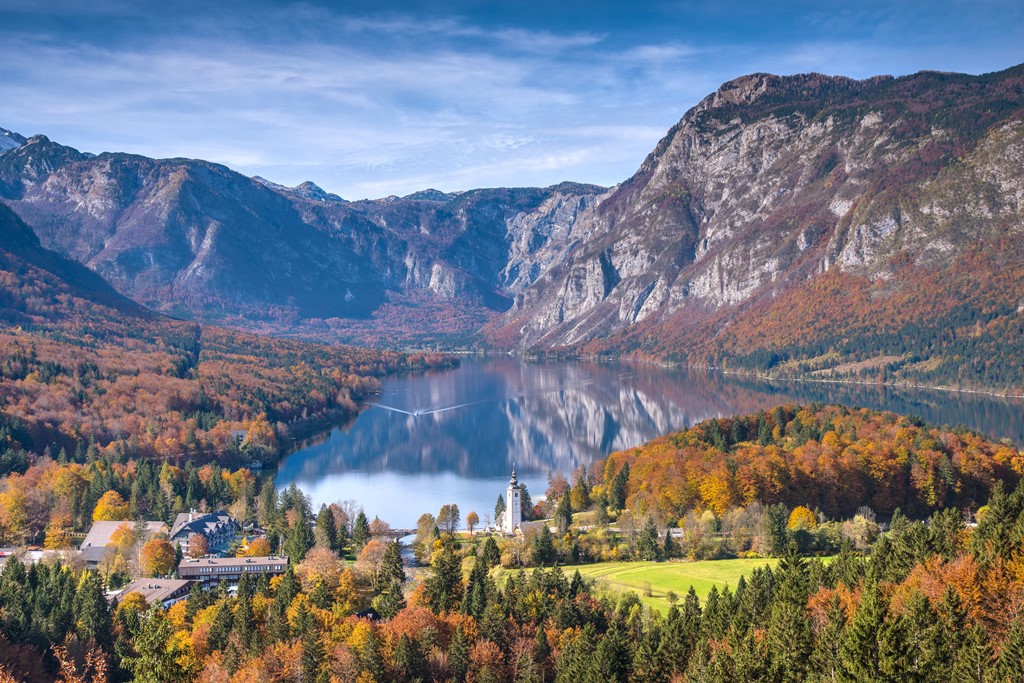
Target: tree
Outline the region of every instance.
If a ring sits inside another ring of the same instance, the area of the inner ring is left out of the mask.
[[[200,668],[199,663],[187,641],[174,637],[173,628],[161,606],[155,604],[143,617],[141,630],[134,639],[135,656],[125,657],[123,661],[126,668],[134,674],[134,680],[140,683],[174,683],[194,680]]]
[[[316,545],[327,548],[331,550],[338,550],[337,543],[337,529],[334,515],[325,503],[320,509],[317,516],[314,534]]]
[[[438,527],[444,532],[450,535],[455,533],[459,526],[461,517],[458,505],[454,504],[447,504],[442,506],[437,518]]]
[[[271,546],[268,540],[264,537],[260,537],[250,541],[240,556],[257,557],[269,556],[272,552]]]
[[[480,520],[478,515],[475,511],[471,511],[466,518],[466,523],[469,533],[472,535],[476,526],[478,525]]]
[[[470,665],[470,643],[460,623],[456,628],[451,640],[448,653],[449,667],[452,673],[454,681],[459,682],[464,681]]]
[[[654,517],[648,516],[645,520],[644,524],[637,538],[636,547],[637,556],[640,560],[649,561],[655,561],[661,559],[658,533]]]
[[[120,521],[129,519],[129,505],[118,492],[111,490],[107,490],[99,499],[94,510],[93,517],[93,521]]]
[[[291,563],[298,563],[303,561],[307,552],[313,546],[313,534],[305,517],[301,515],[295,515],[291,525],[288,529],[285,537],[284,546],[284,551]]]
[[[170,573],[174,566],[175,556],[175,548],[170,542],[162,538],[152,538],[144,544],[140,552],[140,562],[143,573],[148,576],[164,576]]]
[[[209,552],[209,544],[204,534],[195,534],[189,539],[188,548],[189,556],[193,558],[200,558],[206,556]]]
[[[362,550],[363,546],[368,542],[371,536],[369,522],[364,510],[360,510],[356,517],[353,527],[352,538],[352,543],[353,551],[357,553]]]
[[[424,513],[418,518],[417,525],[417,531],[413,545],[414,557],[422,564],[428,563],[433,553],[434,542],[439,534],[436,521],[433,515],[429,513]]]
[[[572,509],[568,495],[563,495],[559,502],[555,512],[555,523],[559,534],[564,535],[570,529],[572,522]]]
[[[499,493],[494,510],[495,518],[494,516],[496,526],[500,526],[502,517],[506,509],[506,502],[503,495]]]
[[[546,524],[543,524],[538,533],[533,536],[532,543],[532,547],[533,563],[537,566],[548,566],[554,563],[556,556],[551,533]]]
[[[625,509],[626,505],[628,490],[628,484],[630,472],[629,464],[627,461],[614,477],[610,488],[609,503],[614,510],[620,510]]]
[[[456,542],[442,538],[441,547],[435,554],[431,565],[433,574],[427,578],[424,583],[426,602],[435,613],[439,613],[452,610],[458,605],[463,593],[461,559],[456,550]]]
[[[106,597],[102,582],[97,572],[87,571],[82,576],[79,582],[73,605],[74,621],[77,633],[80,637],[86,640],[92,640],[109,653],[112,640],[113,627],[110,607]]]

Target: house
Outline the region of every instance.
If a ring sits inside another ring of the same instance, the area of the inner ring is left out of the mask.
[[[255,557],[219,558],[210,557],[183,559],[178,567],[179,578],[199,581],[208,586],[216,585],[225,581],[230,585],[235,585],[243,574],[257,575],[265,574],[272,576],[284,574],[288,565],[288,558],[279,556],[259,556]]]
[[[140,593],[149,605],[160,603],[165,609],[188,596],[191,586],[194,582],[190,580],[174,579],[162,579],[148,578],[135,581],[127,586],[113,598],[115,603],[123,599],[130,593]]]
[[[108,553],[113,553],[113,543],[112,539],[116,530],[124,525],[138,529],[144,540],[154,535],[167,533],[168,529],[166,524],[161,521],[146,521],[142,522],[122,521],[95,521],[85,537],[79,550],[81,556],[88,568],[97,568],[107,556]]]
[[[193,511],[178,514],[170,530],[169,539],[171,543],[179,545],[183,553],[188,555],[190,540],[198,535],[205,536],[210,552],[223,552],[235,537],[239,527],[238,523],[229,515],[223,511],[205,514],[200,514]]]

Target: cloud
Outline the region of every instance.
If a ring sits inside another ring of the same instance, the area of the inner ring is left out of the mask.
[[[965,4],[951,20],[927,19],[926,46],[909,29],[923,21],[921,7],[880,16],[881,4],[868,2],[846,13],[804,2],[807,9],[751,15],[749,7],[737,6],[728,33],[695,14],[640,19],[617,5],[598,5],[565,21],[531,20],[508,7],[461,15],[406,5],[386,14],[342,12],[309,4],[173,4],[161,14],[136,4],[106,0],[102,3],[6,4],[0,15],[0,97],[4,105],[0,125],[24,133],[44,132],[54,139],[89,151],[120,150],[152,155],[208,158],[289,186],[307,179],[349,198],[405,193],[431,186],[450,191],[478,186],[551,184],[567,179],[611,185],[630,176],[668,128],[690,107],[725,80],[754,71],[789,73],[812,70],[863,76],[927,68],[989,70],[1014,60],[1015,40],[989,38],[986,50],[956,39],[955,20],[970,10]],[[751,33],[752,20],[782,22]],[[1022,12],[1016,9],[1004,30],[1009,36]],[[798,36],[781,43],[768,37],[789,32]],[[551,0],[551,17],[566,8]],[[892,40],[902,29],[908,38]]]

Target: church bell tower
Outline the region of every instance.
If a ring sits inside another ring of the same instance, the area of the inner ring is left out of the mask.
[[[508,487],[506,493],[506,508],[502,525],[505,532],[512,533],[522,523],[521,494],[521,489],[517,479],[515,471],[513,467]]]

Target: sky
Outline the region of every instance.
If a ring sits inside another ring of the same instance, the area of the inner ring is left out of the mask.
[[[157,3],[114,0],[0,0],[0,126],[28,136],[39,133],[86,152],[119,151],[153,156],[203,158],[289,186],[309,180],[348,199],[402,195],[430,187],[451,192],[479,187],[545,186],[569,180],[610,186],[627,179],[685,111],[729,79],[755,72],[786,74],[814,71],[863,78],[879,74],[903,75],[925,69],[977,73],[1000,70],[1024,61],[1024,4],[1018,0],[959,0],[834,2],[577,0],[293,2],[213,0]]]

